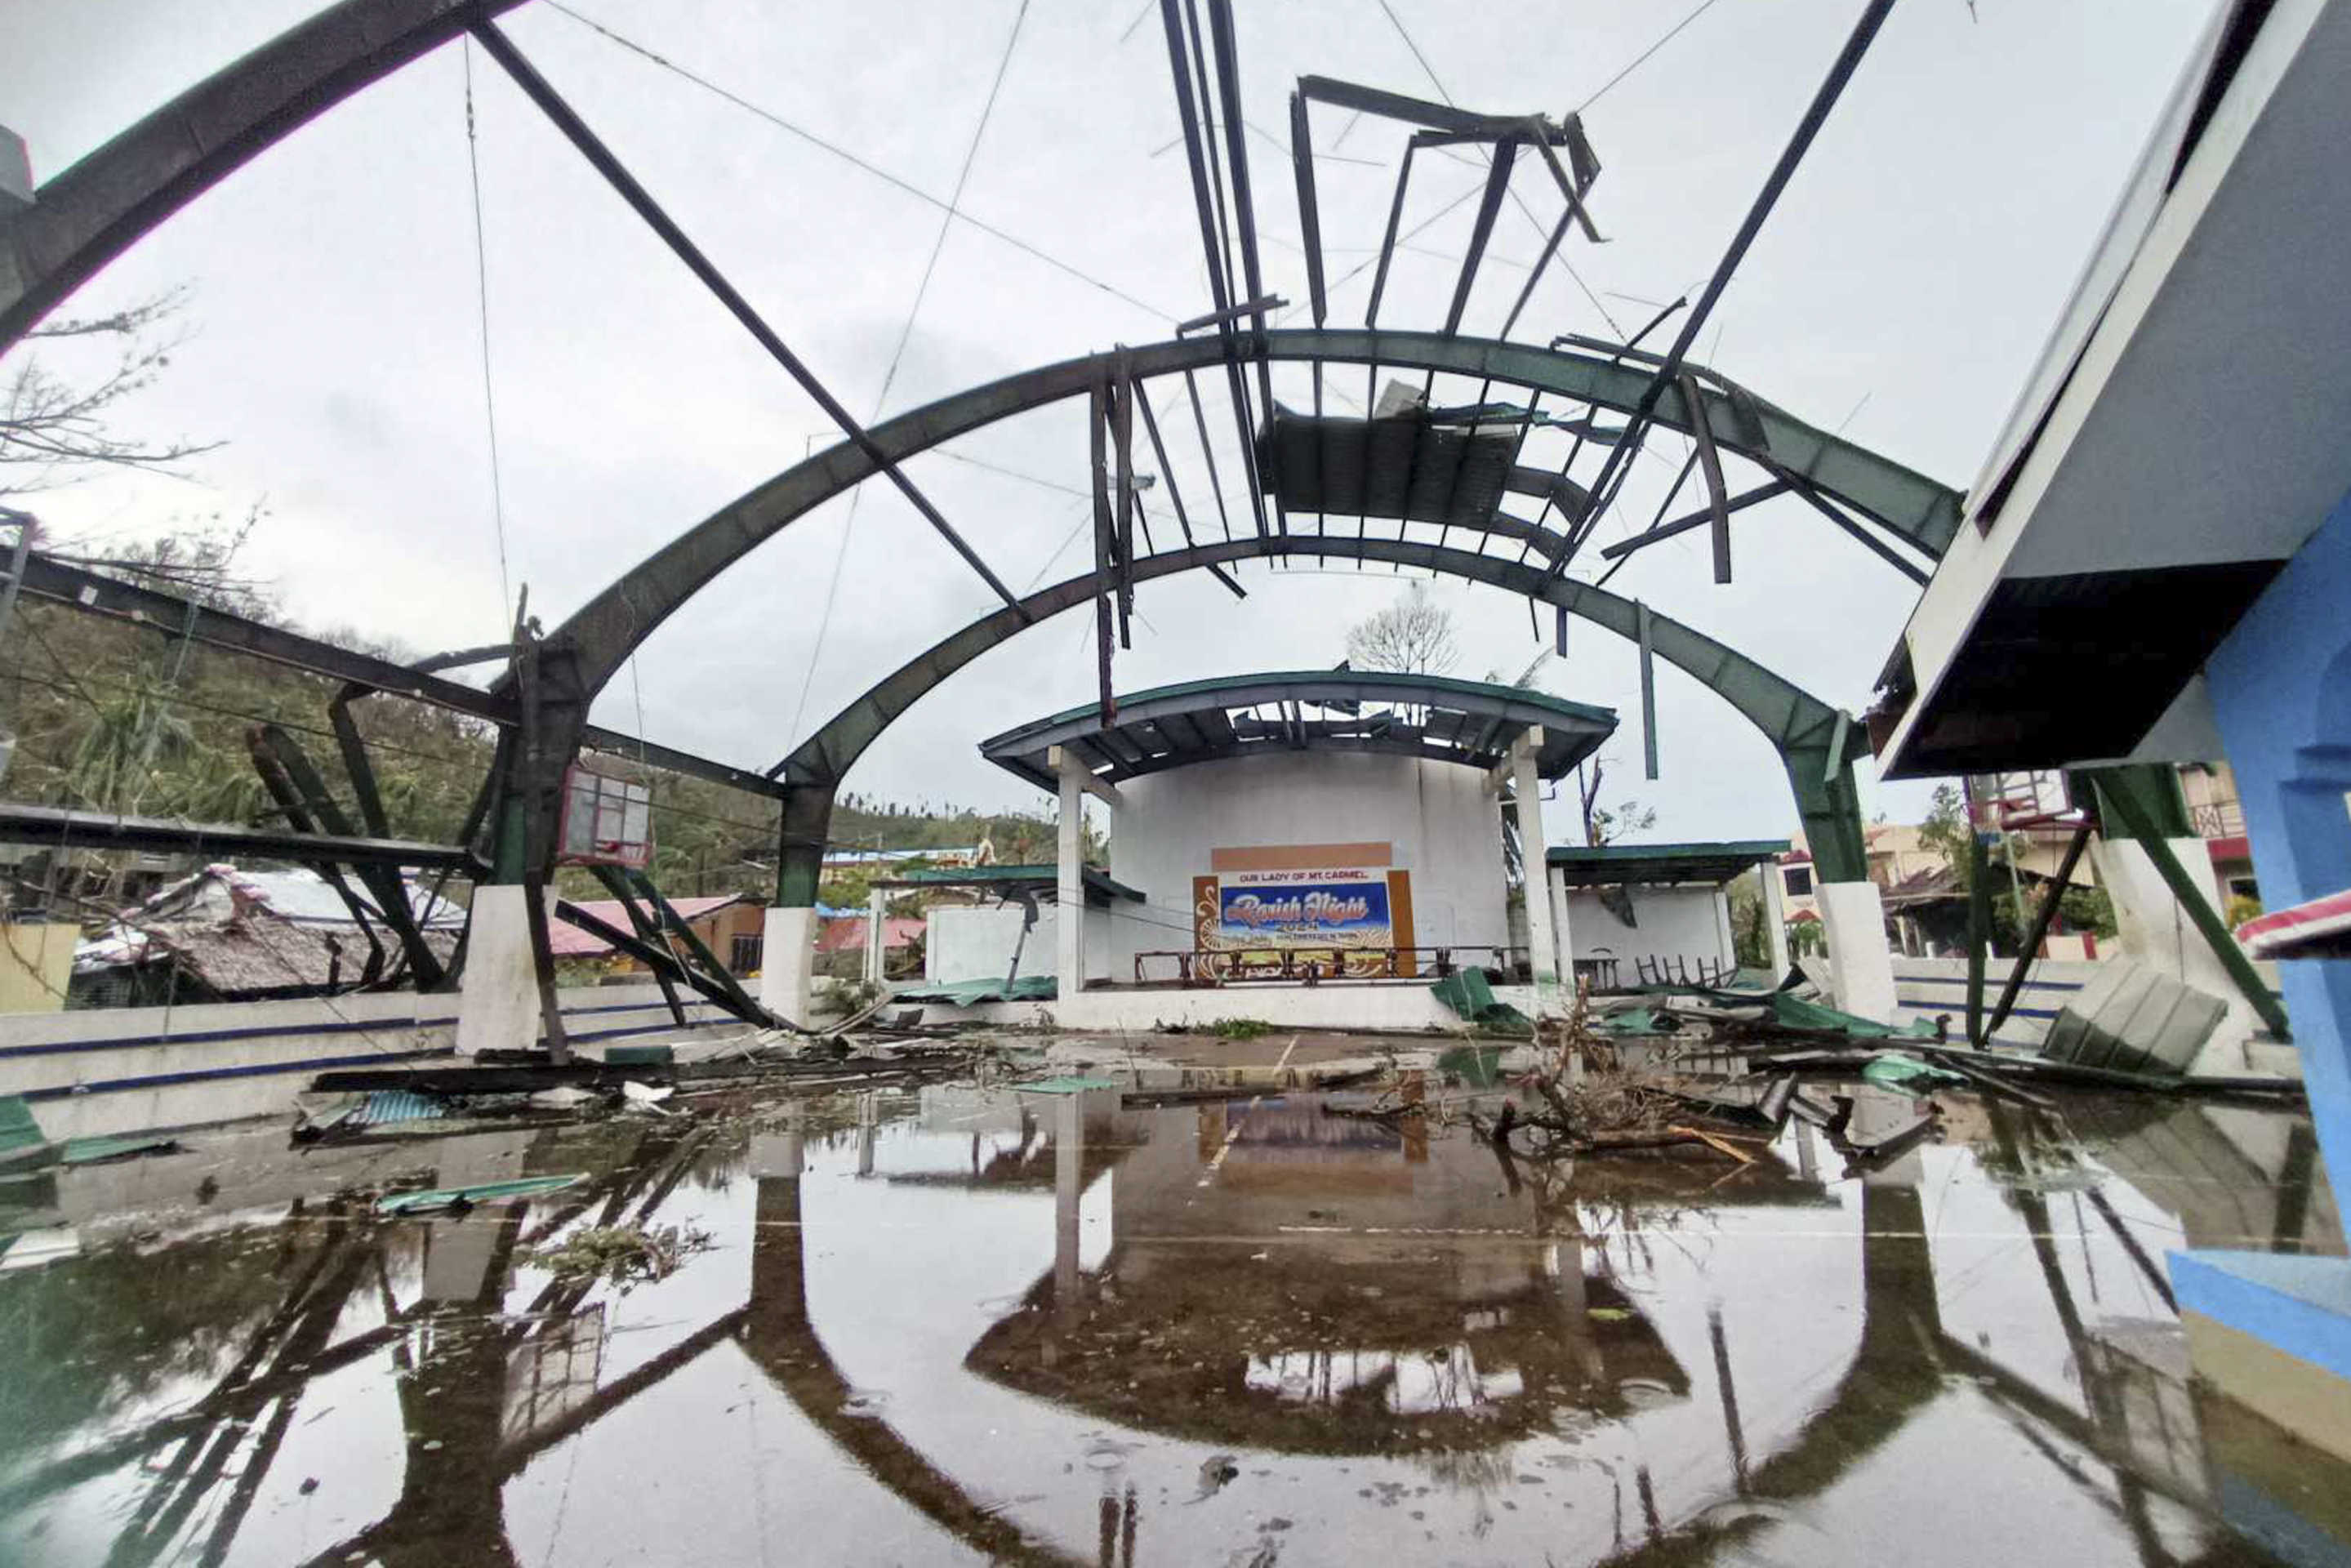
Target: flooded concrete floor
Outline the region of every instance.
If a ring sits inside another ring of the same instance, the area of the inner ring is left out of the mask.
[[[1446,1097],[1419,1128],[1333,1114],[1311,1093],[1141,1110],[1105,1095],[936,1085],[798,1102],[744,1094],[584,1125],[289,1149],[282,1123],[209,1131],[179,1154],[0,1186],[0,1560],[45,1564],[1050,1563],[1081,1564],[1554,1563],[2226,1563],[2308,1561],[2351,1500],[2351,1477],[2193,1384],[2161,1269],[2168,1248],[2342,1246],[2304,1115],[2231,1106],[2069,1096],[2054,1114],[1945,1094],[1945,1138],[1863,1176],[1793,1123],[1756,1165],[1662,1155],[1506,1168]],[[707,1239],[664,1279],[559,1280],[539,1249],[586,1227],[638,1221]],[[453,1218],[377,1218],[380,1190],[579,1172],[583,1184]]]

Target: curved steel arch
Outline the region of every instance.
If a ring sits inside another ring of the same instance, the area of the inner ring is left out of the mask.
[[[782,471],[660,549],[572,615],[559,631],[579,648],[589,691],[600,690],[643,640],[718,574],[789,523],[879,471],[864,452],[845,442]],[[1938,558],[1958,525],[1959,495],[1916,472],[1813,427],[1742,392],[1709,386],[1702,392],[1715,443],[1778,473],[1792,474]],[[1242,334],[1244,350],[1277,361],[1353,362],[1464,374],[1625,412],[1638,404],[1649,379],[1642,366],[1520,344],[1425,332],[1317,329]],[[955,394],[871,427],[869,434],[893,462],[900,462],[992,423],[1090,392],[1119,369],[1119,355],[1103,352],[1040,367]],[[1216,366],[1225,351],[1219,340],[1204,336],[1126,350],[1126,364],[1139,380]],[[1660,401],[1655,422],[1687,430],[1688,414],[1677,388]]]
[[[0,354],[12,347],[48,312],[131,245],[239,166],[322,112],[465,31],[473,24],[515,8],[522,0],[342,0],[252,51],[152,112],[37,188],[32,204],[0,223]]]
[[[1867,877],[1857,799],[1848,764],[1868,751],[1865,735],[1835,710],[1740,653],[1652,611],[1647,615],[1652,652],[1712,689],[1771,739],[1783,758],[1811,848],[1824,881],[1860,881]],[[910,661],[854,700],[770,771],[791,789],[785,803],[785,847],[820,857],[832,794],[852,765],[914,702],[987,652],[1030,625],[1092,601],[1101,586],[1096,573],[1050,585],[964,627]],[[1137,558],[1132,574],[1139,581],[1249,558],[1313,554],[1414,565],[1543,601],[1634,641],[1642,610],[1635,601],[1574,580],[1552,577],[1537,566],[1414,540],[1296,534],[1238,539]],[[805,867],[806,894],[814,894],[814,862]]]

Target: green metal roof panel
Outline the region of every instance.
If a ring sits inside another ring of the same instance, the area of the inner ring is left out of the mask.
[[[1660,844],[1554,845],[1546,850],[1546,863],[1561,868],[1565,884],[1571,887],[1635,883],[1706,882],[1719,884],[1757,864],[1775,859],[1792,847],[1789,840],[1683,842]]]
[[[1029,885],[1042,890],[1058,887],[1058,866],[1051,862],[961,868],[915,868],[874,880],[873,885],[888,887],[920,886],[985,886]],[[1090,865],[1082,873],[1082,883],[1089,893],[1139,903],[1145,901],[1142,892],[1117,882]]]

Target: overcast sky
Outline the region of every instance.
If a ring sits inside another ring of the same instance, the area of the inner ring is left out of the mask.
[[[450,45],[310,124],[159,228],[67,307],[89,314],[186,283],[191,336],[163,380],[122,415],[140,433],[226,441],[184,480],[109,478],[37,497],[46,520],[91,538],[121,538],[266,499],[248,559],[306,624],[350,626],[420,652],[498,640],[514,589],[551,625],[643,556],[838,433],[477,50],[471,55],[505,523],[503,555],[492,502],[466,127],[466,50]],[[1210,305],[1157,9],[1134,0],[892,0],[795,8],[729,0],[540,0],[510,15],[509,33],[859,418],[895,413],[1015,371],[1169,332]],[[1910,0],[1896,9],[1705,332],[1697,356],[1776,403],[1959,488],[1973,482],[2212,0]],[[1608,244],[1564,252],[1599,305],[1554,266],[1513,336],[1626,332],[1709,273],[1858,11],[1857,0],[1722,0],[1593,101],[1697,0],[1597,0],[1495,9],[1418,0],[1241,0],[1241,70],[1269,289],[1307,298],[1287,148],[1288,93],[1300,74],[1325,74],[1499,113],[1583,111],[1604,170],[1592,204]],[[992,596],[898,495],[878,483],[802,520],[744,560],[653,637],[597,708],[604,724],[763,768],[898,663],[992,607]],[[1740,516],[1733,584],[1713,584],[1703,530],[1640,555],[1612,584],[1756,657],[1829,703],[1861,709],[1917,591],[1792,498]],[[0,57],[0,120],[27,140],[38,181],[313,8],[312,0],[10,0]],[[1660,665],[1661,781],[1639,781],[1638,692],[1631,649],[1583,622],[1543,687],[1624,713],[1610,788],[1656,808],[1656,839],[1786,832],[1794,810],[1772,748],[1704,687]],[[1278,570],[1249,563],[1246,603],[1197,575],[1144,585],[1120,685],[1334,663],[1347,626],[1400,591],[1388,570]],[[1039,793],[977,759],[982,737],[1090,696],[1092,617],[1072,613],[1027,632],[927,697],[865,757],[848,787],[914,801],[1034,806]],[[995,424],[908,470],[1016,590],[1071,576],[1086,565],[1083,412],[1075,404]],[[1316,111],[1333,325],[1360,323],[1378,241],[1405,128]],[[1461,674],[1514,676],[1539,650],[1521,600],[1443,580],[1434,591],[1462,621]],[[1437,220],[1396,258],[1382,325],[1439,327],[1475,201]],[[1533,221],[1506,206],[1464,330],[1496,331],[1541,242]],[[908,321],[944,214],[809,140],[819,137],[940,200],[972,158],[960,206],[1072,270],[952,222],[921,309]],[[1669,435],[1641,463],[1604,539],[1647,526],[1682,450]],[[1416,157],[1408,226],[1479,185],[1479,166]],[[1186,504],[1214,510],[1176,382],[1156,391]],[[585,16],[809,134],[797,135],[598,34]],[[1547,225],[1557,197],[1524,161],[1513,186]],[[1925,786],[1880,790],[1879,808],[1915,821]],[[1276,375],[1282,402],[1307,401],[1303,370]],[[1232,481],[1231,419],[1209,413]]]

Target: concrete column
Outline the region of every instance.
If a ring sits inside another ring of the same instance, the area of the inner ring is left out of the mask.
[[[1531,956],[1538,1009],[1557,1005],[1562,973],[1561,956],[1549,892],[1547,845],[1542,824],[1536,751],[1542,742],[1540,728],[1530,728],[1512,747],[1513,784],[1521,856],[1524,901],[1529,925]]]
[[[1058,812],[1056,934],[1058,989],[1064,1002],[1080,992],[1083,986],[1083,855],[1082,809],[1086,771],[1077,759],[1063,754],[1058,758],[1059,800]]]
[[[2264,1028],[2228,971],[2173,894],[2145,849],[2134,841],[2094,838],[2089,849],[2095,870],[2114,907],[2120,956],[2229,1004],[2229,1017],[2215,1038],[2238,1040]],[[2205,841],[2195,838],[2171,838],[2164,841],[2216,913],[2223,909]]]
[[[863,974],[868,982],[879,984],[884,979],[886,914],[888,895],[885,890],[875,888],[870,894]]]
[[[1836,1007],[1847,1012],[1881,1022],[1893,1022],[1896,1002],[1891,948],[1886,931],[1881,893],[1874,882],[1816,883],[1818,908],[1823,923]]]
[[[1053,1143],[1055,1161],[1055,1240],[1054,1296],[1057,1322],[1065,1328],[1075,1322],[1081,1305],[1080,1255],[1084,1138],[1084,1092],[1074,1092],[1061,1095],[1054,1108]]]
[[[1774,984],[1785,978],[1792,966],[1788,942],[1782,867],[1775,861],[1766,861],[1758,869],[1761,889],[1769,960]]]
[[[795,1023],[806,1023],[813,1007],[813,943],[820,920],[812,907],[776,905],[765,910],[759,990],[759,1001],[772,1011]]]
[[[456,1030],[456,1051],[468,1056],[488,1050],[529,1050],[538,1043],[540,1028],[538,990],[529,933],[526,890],[518,882],[477,885],[473,896]]]
[[[1553,924],[1553,938],[1559,957],[1559,972],[1564,985],[1573,986],[1575,975],[1574,965],[1575,950],[1571,924],[1563,874],[1550,873],[1546,855],[1542,869],[1543,882]]]

